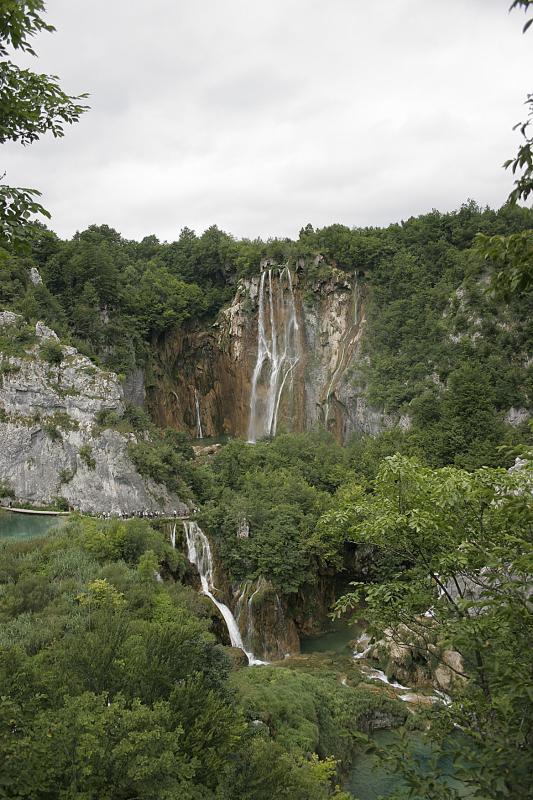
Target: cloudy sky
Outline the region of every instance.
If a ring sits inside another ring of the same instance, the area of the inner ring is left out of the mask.
[[[237,236],[294,236],[307,221],[318,227],[337,221],[351,226],[387,224],[434,208],[451,211],[469,198],[495,206],[503,204],[512,182],[500,164],[517,150],[518,138],[511,126],[522,118],[525,94],[532,90],[530,50],[533,34],[522,36],[523,14],[506,12],[511,0],[327,0],[47,0],[47,17],[58,31],[38,37],[33,68],[59,75],[64,89],[72,93],[89,91],[91,110],[58,141],[46,137],[30,147],[4,145],[4,164],[10,184],[39,187],[53,217],[50,227],[66,237],[92,223],[107,223],[133,239],[155,232],[161,239],[174,240],[184,225],[199,232],[214,223]]]

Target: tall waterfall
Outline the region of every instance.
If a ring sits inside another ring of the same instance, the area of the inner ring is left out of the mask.
[[[194,395],[195,393],[196,426],[196,437],[199,439],[203,439],[203,434],[201,421],[200,408],[199,401],[198,392],[195,388]]]
[[[203,593],[213,602],[224,618],[230,638],[231,645],[244,651],[247,657],[249,665],[257,665],[266,663],[254,657],[253,653],[245,648],[238,625],[230,609],[213,595],[214,586],[213,563],[211,548],[208,539],[195,521],[183,521],[189,561],[197,567],[200,578]]]
[[[291,273],[287,265],[278,270],[277,276],[273,275],[274,269],[264,270],[261,274],[259,287],[258,310],[257,356],[252,379],[248,441],[254,444],[261,436],[272,436],[276,434],[279,408],[283,392],[289,378],[293,378],[293,372],[301,356],[300,338]]]

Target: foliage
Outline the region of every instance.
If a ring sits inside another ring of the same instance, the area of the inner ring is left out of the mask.
[[[5,325],[0,328],[0,348],[3,358],[10,357],[25,358],[29,357],[27,351],[33,346],[36,340],[35,332],[32,326],[26,324],[24,320],[19,319],[13,324]]]
[[[11,486],[5,481],[0,481],[0,497],[7,497],[14,498],[15,496],[14,492]]]
[[[90,470],[94,470],[96,467],[96,462],[94,458],[91,446],[87,444],[83,444],[79,449],[78,454],[80,458]]]
[[[311,538],[318,518],[331,504],[332,493],[342,482],[347,472],[345,453],[329,434],[320,432],[278,436],[272,441],[261,442],[253,447],[239,440],[230,441],[214,458],[210,470],[212,486],[210,496],[199,518],[202,526],[216,543],[225,566],[234,580],[256,579],[261,575],[270,580],[279,591],[286,593],[296,592],[305,582],[315,580],[321,541]],[[244,519],[249,527],[249,538],[237,538],[236,531]]]
[[[63,355],[62,348],[59,342],[52,337],[46,339],[40,348],[40,356],[51,365],[59,365],[63,359]]]
[[[321,758],[332,757],[346,766],[350,763],[363,740],[361,732],[368,731],[375,712],[390,715],[391,723],[404,721],[406,717],[405,707],[383,695],[369,692],[367,688],[354,688],[340,684],[336,673],[325,670],[314,673],[295,671],[277,665],[259,670],[242,670],[232,675],[231,682],[236,689],[246,717],[267,728],[271,736],[290,753],[303,756],[308,752],[316,752]]]
[[[0,550],[0,756],[4,768],[0,777],[0,795],[45,800],[64,797],[103,798],[152,798],[157,786],[157,797],[197,800],[265,800],[273,796],[302,800],[324,800],[345,797],[334,789],[335,762],[286,749],[268,735],[259,735],[237,705],[236,688],[228,682],[229,661],[209,630],[210,621],[194,590],[170,581],[161,584],[153,576],[175,554],[167,540],[144,520],[121,521],[71,517],[68,523],[41,540],[5,544]]]
[[[365,599],[367,616],[378,630],[404,631],[400,640],[425,653],[434,636],[462,657],[452,693],[456,702],[442,715],[442,725],[433,729],[436,737],[458,727],[463,733],[457,745],[451,744],[459,769],[465,757],[469,768],[460,771],[460,776],[472,789],[471,797],[527,797],[533,738],[533,707],[530,694],[532,677],[529,649],[533,632],[533,621],[528,597],[533,569],[531,463],[513,473],[485,468],[472,473],[450,467],[433,471],[406,457],[395,456],[386,459],[378,473],[372,493],[356,487],[350,492],[343,491],[334,510],[328,512],[322,522],[331,536],[373,546],[382,569],[378,582],[362,584],[340,601],[338,609],[345,609]]]
[[[56,76],[39,74],[28,69],[22,69],[7,58],[11,48],[36,56],[29,39],[41,31],[53,32],[54,28],[43,20],[44,2],[40,0],[28,0],[22,3],[17,0],[3,0],[0,16],[0,53],[3,59],[0,64],[0,143],[11,141],[25,145],[34,142],[47,132],[51,132],[54,137],[63,137],[64,125],[77,122],[87,107],[80,102],[88,95],[70,96],[61,89]],[[27,245],[29,220],[35,214],[51,215],[34,199],[40,195],[38,190],[0,185],[0,242],[13,244],[18,250]]]
[[[171,429],[160,430],[152,429],[150,437],[131,443],[128,448],[130,457],[140,474],[166,486],[170,491],[177,492],[183,498],[190,498],[197,492],[201,495],[201,486],[198,481],[196,473],[190,462],[194,455],[188,436],[182,432],[175,431]]]

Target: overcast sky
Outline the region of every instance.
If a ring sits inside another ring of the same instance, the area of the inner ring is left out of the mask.
[[[63,88],[71,93],[89,91],[91,110],[58,141],[48,137],[28,147],[4,145],[4,164],[10,184],[37,187],[53,216],[50,226],[65,237],[93,223],[107,223],[131,239],[154,233],[161,239],[174,240],[185,225],[199,232],[214,223],[237,236],[295,236],[307,221],[318,227],[338,221],[350,226],[382,225],[436,208],[450,211],[469,198],[494,206],[502,205],[511,188],[511,178],[500,165],[516,151],[519,140],[511,125],[523,118],[525,93],[532,90],[530,50],[533,34],[522,36],[523,13],[506,13],[511,0],[223,0],[47,0],[47,18],[58,30],[35,39],[39,60],[32,59],[32,68],[59,75]]]

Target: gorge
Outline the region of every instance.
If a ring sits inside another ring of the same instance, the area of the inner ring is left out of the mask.
[[[30,696],[37,712],[18,727],[39,742],[69,784],[71,771],[60,753],[50,757],[46,724],[92,729],[94,717],[156,734],[146,763],[175,786],[176,770],[166,772],[158,751],[174,766],[178,752],[192,796],[250,799],[249,786],[264,776],[260,797],[269,800],[271,780],[292,785],[296,800],[346,798],[362,762],[361,736],[405,725],[431,737],[444,725],[459,726],[470,743],[478,707],[491,721],[493,695],[506,711],[471,757],[472,783],[485,787],[506,760],[519,777],[527,760],[528,723],[513,727],[529,708],[521,682],[506,680],[505,663],[526,675],[528,619],[520,610],[529,569],[523,553],[530,517],[528,434],[531,366],[530,297],[504,302],[485,291],[490,275],[472,247],[472,229],[530,224],[529,212],[489,212],[466,207],[453,215],[429,215],[386,230],[351,231],[341,226],[303,233],[298,242],[240,243],[217,231],[171,243],[129,243],[110,229],[95,226],[67,243],[44,237],[49,253],[36,244],[30,276],[27,260],[13,256],[4,280],[1,324],[0,485],[3,503],[75,509],[60,528],[34,537],[25,531],[0,546],[0,672],[9,697],[23,709]],[[476,597],[449,600],[437,581],[480,580],[480,552],[491,565],[490,579]],[[95,265],[94,292],[103,291],[96,315],[85,300],[94,295],[80,264]],[[504,580],[508,559],[514,560],[516,581]],[[95,738],[115,754],[108,732]],[[475,616],[462,614],[462,601],[475,604]],[[520,447],[519,467],[508,472]]]

